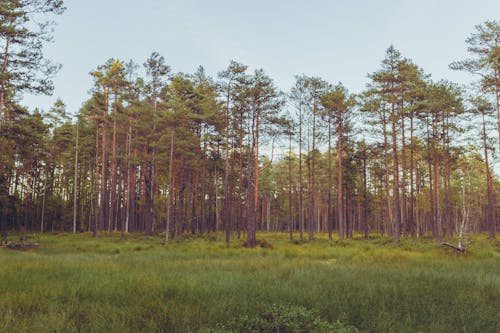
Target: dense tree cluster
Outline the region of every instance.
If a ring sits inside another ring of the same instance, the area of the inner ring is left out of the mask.
[[[500,136],[500,24],[491,20],[481,25],[468,41],[471,58],[451,64],[451,68],[478,73],[479,84],[466,90],[448,81],[432,81],[425,72],[393,47],[389,47],[379,69],[369,75],[370,82],[363,94],[353,95],[341,83],[332,84],[318,77],[296,76],[295,84],[288,94],[280,92],[263,70],[250,71],[244,64],[233,62],[215,78],[208,77],[201,66],[194,74],[174,73],[160,54],[154,52],[142,66],[112,58],[89,73],[94,81],[90,97],[79,111],[76,120],[71,120],[62,101],[58,100],[49,112],[29,111],[19,104],[23,91],[51,92],[50,77],[56,66],[45,64],[41,53],[42,40],[48,37],[45,31],[33,31],[26,25],[32,15],[63,12],[62,1],[4,1],[0,6],[0,124],[0,226],[2,230],[15,229],[49,231],[121,231],[124,238],[128,232],[165,233],[166,240],[189,233],[204,234],[223,229],[226,242],[246,231],[247,246],[256,246],[256,230],[286,231],[311,240],[316,232],[336,232],[341,240],[359,231],[367,238],[371,231],[384,233],[399,241],[400,237],[432,235],[438,239],[472,231],[486,231],[495,238],[496,214],[495,192],[500,188],[492,170],[491,159],[498,142],[492,136],[492,118],[498,117]]]

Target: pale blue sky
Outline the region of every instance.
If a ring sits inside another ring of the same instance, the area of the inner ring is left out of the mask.
[[[318,75],[331,82],[341,81],[353,92],[361,92],[367,81],[366,74],[378,69],[386,48],[392,43],[404,56],[412,59],[435,79],[446,78],[463,84],[471,80],[470,75],[449,71],[448,63],[467,57],[465,40],[474,30],[474,26],[488,19],[500,19],[500,0],[398,0],[330,0],[255,0],[251,1],[227,0],[120,0],[66,0],[67,12],[57,19],[58,24],[55,28],[55,42],[46,47],[46,56],[64,66],[55,80],[55,95],[50,97],[26,96],[24,102],[30,106],[37,106],[47,110],[58,96],[67,104],[69,112],[74,114],[87,98],[92,82],[88,73],[111,57],[127,60],[131,59],[142,64],[152,51],[159,51],[176,72],[192,72],[201,64],[213,77],[233,59],[245,63],[252,68],[262,68],[273,78],[280,89],[287,91],[292,84],[294,74]]]

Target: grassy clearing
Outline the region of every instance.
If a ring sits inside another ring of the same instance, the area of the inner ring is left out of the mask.
[[[481,238],[474,242],[467,256],[459,256],[429,240],[405,240],[398,246],[384,238],[360,239],[328,242],[323,234],[312,243],[290,243],[286,234],[259,234],[258,238],[267,242],[271,247],[251,249],[242,248],[243,242],[233,241],[229,247],[223,243],[196,238],[173,242],[166,246],[162,245],[163,238],[132,235],[122,242],[118,234],[106,235],[94,240],[90,234],[41,235],[39,248],[27,251],[0,250],[0,331],[111,332],[161,331],[166,332],[196,332],[231,320],[245,314],[256,315],[271,304],[294,304],[313,310],[330,322],[339,321],[369,332],[500,332],[500,244]]]

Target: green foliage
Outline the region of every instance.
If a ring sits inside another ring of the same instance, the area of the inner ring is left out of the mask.
[[[500,21],[488,20],[482,24],[475,26],[475,32],[465,41],[468,45],[467,49],[471,57],[461,61],[456,61],[450,64],[450,69],[457,70],[466,71],[479,76],[482,87],[485,91],[496,92],[500,87],[500,83],[498,80],[500,73],[500,49],[499,45],[500,35]]]
[[[354,327],[344,325],[340,322],[330,323],[321,319],[316,312],[301,306],[286,304],[274,304],[267,307],[258,315],[251,317],[247,315],[243,315],[226,325],[219,325],[217,329],[204,331],[204,332],[233,333],[231,332],[250,333],[256,332],[265,333],[272,333],[276,332],[285,333],[355,333],[359,331]]]
[[[54,65],[44,59],[43,47],[46,42],[51,40],[51,29],[53,22],[48,18],[52,15],[61,15],[65,9],[63,0],[32,0],[28,1],[4,0],[0,4],[0,39],[7,46],[2,49],[2,57],[3,65],[0,69],[0,95],[4,96],[11,92],[18,94],[28,91],[29,92],[50,94],[53,89],[52,78],[59,68],[58,64]],[[5,102],[0,99],[0,115]]]

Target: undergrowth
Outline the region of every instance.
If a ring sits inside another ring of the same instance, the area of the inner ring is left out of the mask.
[[[260,321],[274,304],[283,305],[330,325],[343,325],[367,332],[500,332],[500,276],[498,272],[500,257],[498,242],[477,237],[466,255],[457,255],[454,251],[442,248],[435,241],[403,239],[399,245],[380,237],[328,242],[327,235],[319,234],[313,242],[291,242],[286,234],[257,234],[261,245],[254,249],[245,248],[243,240],[233,240],[228,246],[224,242],[195,237],[177,239],[166,245],[162,236],[147,237],[133,234],[120,241],[120,234],[101,234],[96,240],[89,234],[47,234],[38,237],[39,246],[25,251],[0,249],[0,332],[132,332],[145,331],[168,332],[195,332],[217,328],[234,330],[236,323]]]

